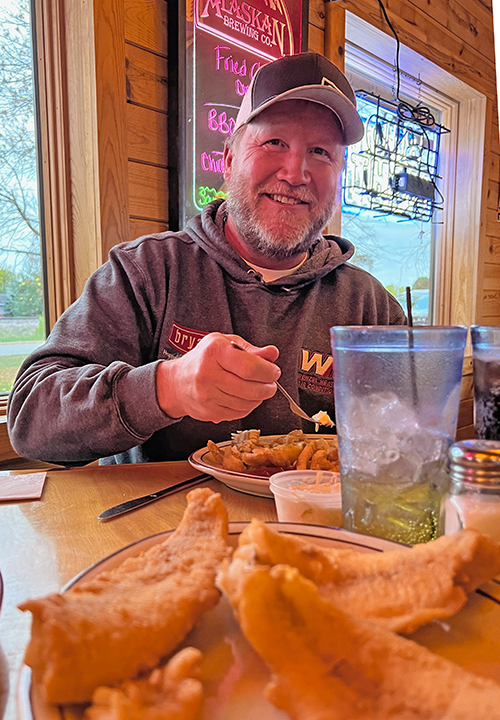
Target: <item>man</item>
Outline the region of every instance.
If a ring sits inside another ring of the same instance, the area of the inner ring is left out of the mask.
[[[404,324],[403,309],[370,274],[346,263],[355,250],[347,240],[320,235],[336,206],[346,145],[360,140],[364,128],[356,110],[354,93],[342,73],[327,59],[313,52],[280,59],[261,68],[254,78],[238,114],[235,131],[225,150],[225,172],[229,193],[227,202],[215,201],[189,223],[184,231],[147,236],[112,249],[109,261],[90,278],[80,299],[61,317],[44,346],[33,353],[22,366],[11,394],[8,419],[12,444],[21,455],[62,464],[85,463],[100,458],[102,462],[141,462],[184,458],[210,440],[228,440],[232,432],[244,428],[259,428],[265,434],[285,433],[299,427],[311,432],[314,426],[292,414],[285,399],[275,392],[278,377],[309,415],[333,408],[333,384],[329,329],[333,325]],[[242,353],[230,345],[233,340],[248,352]]]

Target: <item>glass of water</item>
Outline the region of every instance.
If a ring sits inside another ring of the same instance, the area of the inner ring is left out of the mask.
[[[482,439],[500,441],[500,326],[486,326],[472,325],[471,330],[471,336],[473,351],[474,408],[474,415],[475,435],[477,439]]]
[[[377,326],[356,327],[340,326],[331,328],[336,421],[338,434],[344,528],[412,545],[434,539],[444,531],[443,500],[448,490],[447,452],[455,439],[467,328],[462,326],[429,327]]]

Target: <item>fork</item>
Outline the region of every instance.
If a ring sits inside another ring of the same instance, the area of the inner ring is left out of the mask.
[[[314,419],[305,413],[305,412],[296,402],[284,388],[279,382],[276,382],[277,387],[287,400],[289,404],[291,411],[298,416],[311,422],[316,425],[324,424]],[[233,341],[231,341],[231,345],[237,349],[246,352],[245,349],[238,345]]]

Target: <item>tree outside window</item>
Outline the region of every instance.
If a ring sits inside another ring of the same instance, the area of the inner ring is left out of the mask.
[[[38,196],[33,70],[33,56],[31,36],[29,0],[0,0],[0,392],[10,392],[17,369],[26,355],[45,339],[42,269]]]

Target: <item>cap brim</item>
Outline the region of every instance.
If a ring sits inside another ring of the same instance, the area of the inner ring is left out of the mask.
[[[364,134],[364,125],[354,105],[344,94],[334,87],[318,85],[310,85],[292,89],[281,94],[264,103],[247,115],[244,120],[238,122],[238,117],[236,126],[247,123],[264,110],[272,105],[285,100],[296,99],[307,100],[325,106],[337,116],[342,128],[345,145],[351,145],[361,140]]]

